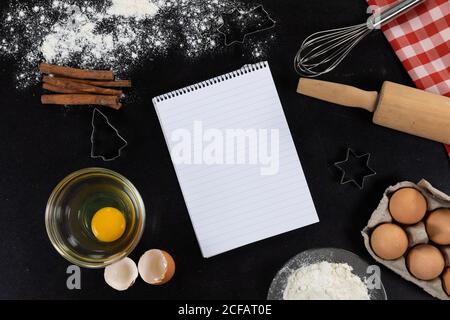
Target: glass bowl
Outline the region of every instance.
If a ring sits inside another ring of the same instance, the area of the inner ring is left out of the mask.
[[[369,275],[368,270],[369,264],[357,255],[347,250],[335,248],[318,248],[304,251],[291,258],[277,273],[270,286],[267,298],[269,300],[283,300],[283,295],[289,278],[292,273],[303,266],[325,261],[332,263],[346,263],[353,268],[353,273],[361,278],[364,283],[366,279]],[[387,300],[385,289],[380,278],[380,286],[377,288],[368,288],[368,292],[371,300]]]
[[[62,180],[56,187],[51,194],[47,204],[45,218],[46,227],[49,238],[56,250],[66,259],[72,263],[86,268],[101,268],[113,263],[129,255],[138,243],[142,235],[145,221],[145,208],[141,196],[131,182],[121,175],[111,170],[100,168],[88,168],[74,172]],[[126,228],[124,234],[117,241],[105,243],[97,240],[91,231],[91,221],[94,214],[103,207],[113,207],[119,210],[124,214],[126,221]]]

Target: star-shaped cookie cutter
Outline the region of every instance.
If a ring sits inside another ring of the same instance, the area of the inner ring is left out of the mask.
[[[346,158],[345,160],[334,163],[334,166],[339,169],[342,173],[340,183],[341,185],[346,184],[350,182],[354,183],[362,191],[366,179],[371,176],[376,175],[376,171],[372,169],[369,165],[370,158],[371,154],[367,153],[361,155],[357,155],[351,148],[348,148]],[[355,167],[348,166],[349,164],[352,165],[352,162],[358,162],[359,168]],[[361,172],[355,174],[355,169],[359,169]],[[353,173],[348,171],[353,170]]]
[[[91,153],[90,155],[92,159],[101,158],[103,161],[108,162],[113,161],[120,157],[124,148],[127,147],[128,143],[120,134],[118,130],[111,124],[107,116],[99,110],[96,108],[94,108],[91,123],[92,128],[91,139]],[[99,113],[104,119],[109,127],[113,129],[117,136],[124,144],[118,149],[117,154],[117,155],[111,158],[107,158],[106,156],[102,155],[96,155],[94,154],[95,144],[95,133],[96,127],[94,121],[95,123],[95,118],[97,113]]]
[[[235,8],[224,15],[229,16],[231,17],[237,13],[237,15],[241,16],[245,14],[246,15],[250,14],[258,10],[260,10],[264,13],[265,17],[273,24],[271,26],[260,29],[250,32],[246,33],[243,35],[241,40],[234,40],[230,42],[228,42],[228,36],[225,32],[221,30],[226,25],[225,18],[224,20],[222,16],[223,23],[216,29],[219,33],[223,35],[225,39],[225,44],[226,46],[230,46],[236,43],[241,43],[242,45],[245,41],[246,37],[253,34],[271,29],[275,27],[277,22],[273,19],[272,19],[268,12],[264,9],[263,5],[258,5],[258,6],[250,10],[243,12],[244,11],[237,9],[239,8]]]

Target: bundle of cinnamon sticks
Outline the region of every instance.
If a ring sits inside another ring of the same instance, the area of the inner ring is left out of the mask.
[[[123,95],[122,88],[131,88],[131,80],[116,80],[113,71],[105,70],[85,70],[42,63],[39,68],[43,76],[42,80],[43,82],[42,87],[46,90],[52,92],[52,94],[46,94],[42,95],[41,100],[42,104],[69,105],[99,105],[109,107],[117,110],[122,107],[120,99]]]

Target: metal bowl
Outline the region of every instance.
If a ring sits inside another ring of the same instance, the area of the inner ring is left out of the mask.
[[[269,289],[267,300],[283,300],[283,294],[290,276],[294,271],[304,266],[325,261],[332,263],[346,263],[353,268],[353,273],[359,277],[360,277],[363,282],[372,274],[368,272],[369,264],[352,252],[343,249],[331,248],[321,248],[317,249],[313,249],[302,252],[290,259],[278,272],[274,278]],[[386,300],[387,298],[384,287],[380,279],[380,286],[377,288],[369,288],[369,295],[371,300]]]

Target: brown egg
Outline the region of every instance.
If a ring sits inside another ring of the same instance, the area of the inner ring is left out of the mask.
[[[389,201],[389,210],[393,218],[398,222],[404,224],[414,224],[418,222],[423,219],[427,210],[427,203],[425,197],[417,190],[413,188],[403,188],[396,191],[391,197]]]
[[[442,272],[444,270],[445,264],[444,258],[441,252],[435,247],[431,245],[425,244],[420,244],[411,249],[407,256],[407,266],[411,274],[415,277],[421,280],[431,280],[437,278]]]
[[[447,267],[442,276],[443,287],[447,294],[448,295],[450,296],[450,267]]]
[[[450,209],[439,209],[434,211],[430,214],[426,220],[426,228],[429,238],[434,242],[441,245],[450,245]]]
[[[394,224],[388,223],[384,223],[386,224],[379,225],[372,233],[370,241],[371,242],[371,246],[376,255],[383,259],[388,260],[392,260],[400,258],[406,251],[408,247],[408,238],[405,231],[400,227]]]

